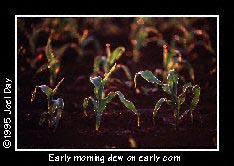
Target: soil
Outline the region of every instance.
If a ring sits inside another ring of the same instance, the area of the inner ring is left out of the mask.
[[[74,149],[117,148],[132,148],[130,141],[132,138],[136,144],[136,148],[145,148],[150,149],[154,148],[159,149],[168,149],[172,148],[179,149],[194,149],[204,148],[202,149],[216,148],[216,134],[215,115],[209,114],[204,114],[201,119],[196,116],[193,125],[187,116],[179,125],[177,130],[174,129],[172,115],[169,110],[158,117],[155,124],[153,124],[152,117],[152,110],[140,110],[141,116],[140,127],[137,127],[137,118],[131,111],[121,110],[123,111],[108,112],[103,114],[99,131],[95,131],[95,117],[93,113],[89,113],[89,117],[85,117],[84,114],[75,112],[71,113],[64,112],[60,125],[56,132],[54,133],[47,128],[47,126],[39,126],[37,121],[38,117],[29,115],[24,119],[20,119],[25,122],[18,129],[19,131],[24,130],[24,132],[18,132],[18,148],[24,148],[41,149],[45,148],[60,149]]]

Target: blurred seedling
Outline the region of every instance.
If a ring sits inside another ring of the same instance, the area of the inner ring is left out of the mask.
[[[63,55],[65,51],[69,48],[71,48],[75,50],[78,54],[78,55],[83,56],[85,53],[85,47],[90,44],[94,44],[96,51],[100,52],[100,45],[98,41],[94,36],[90,35],[89,34],[89,30],[86,29],[81,32],[83,33],[75,32],[75,33],[73,37],[75,38],[73,39],[77,39],[77,42],[67,43],[65,44],[61,47],[56,50],[58,54]]]
[[[148,25],[144,22],[147,22],[149,18],[136,18],[131,25],[131,29],[130,36],[131,43],[133,47],[133,58],[134,62],[138,62],[141,55],[141,54],[140,50],[144,47],[146,47],[149,43],[154,42],[155,42],[159,45],[163,45],[164,43],[161,33],[153,26],[149,25]]]
[[[134,112],[137,116],[138,122],[138,127],[140,124],[139,125],[140,122],[139,115],[133,103],[125,98],[123,94],[119,91],[114,92],[110,92],[106,97],[105,92],[105,85],[110,76],[114,71],[116,69],[116,65],[115,63],[107,74],[106,73],[103,79],[100,76],[96,77],[90,77],[90,81],[94,86],[94,93],[95,97],[94,98],[91,96],[87,98],[85,98],[83,102],[84,113],[87,117],[86,109],[89,103],[89,100],[93,103],[94,111],[96,118],[96,130],[98,130],[100,126],[101,119],[103,111],[106,109],[106,105],[117,95],[126,108],[129,109]]]
[[[170,45],[172,49],[173,48],[180,51],[185,57],[191,56],[194,52],[197,52],[196,49],[200,49],[202,48],[212,55],[216,55],[214,49],[213,49],[209,34],[206,32],[208,31],[207,24],[203,24],[202,26],[196,27],[196,21],[201,21],[202,18],[198,18],[194,19],[190,18],[171,18],[169,19],[162,19],[161,21],[157,20],[158,24],[156,27],[164,34],[165,40],[169,43],[166,45]]]
[[[49,70],[50,76],[50,86],[54,86],[54,84],[56,80],[58,74],[60,70],[60,66],[61,60],[59,56],[53,51],[51,44],[51,37],[49,37],[46,47],[45,52],[47,59],[47,63],[43,64],[36,72],[37,73],[41,72],[47,69]]]
[[[54,99],[54,96],[58,90],[58,89],[60,85],[64,80],[64,77],[56,86],[54,89],[52,89],[46,85],[44,85],[36,86],[32,94],[31,101],[32,102],[34,101],[36,97],[36,93],[39,88],[47,97],[48,107],[47,106],[48,110],[47,111],[42,113],[39,121],[39,125],[41,125],[46,122],[48,123],[48,128],[53,129],[54,132],[57,128],[62,115],[62,112],[64,108],[64,102],[62,98],[60,98]]]
[[[89,31],[88,29],[80,30],[79,27],[77,20],[78,19],[70,18],[48,18],[44,20],[44,26],[49,27],[52,32],[52,39],[57,41],[66,40],[64,41],[74,39],[78,42],[69,42],[65,44],[56,50],[59,55],[63,55],[64,51],[69,48],[71,48],[77,51],[80,56],[83,56],[84,52],[84,48],[89,44],[93,42],[95,47],[99,52],[100,48],[99,43],[92,35],[89,35]]]
[[[182,68],[186,68],[188,71],[190,78],[190,80],[194,81],[194,70],[191,64],[184,58],[183,57],[181,53],[173,48],[168,49],[168,47],[165,43],[163,46],[163,66],[164,68],[163,73],[163,77],[165,81],[170,70],[175,69],[178,71]]]
[[[182,89],[182,93],[178,95],[177,87],[179,78],[177,72],[174,70],[170,70],[170,71],[167,76],[166,83],[164,83],[157,78],[151,71],[141,71],[137,73],[136,74],[134,80],[135,84],[135,88],[136,86],[137,76],[139,75],[147,81],[156,85],[160,86],[163,90],[165,92],[170,96],[170,99],[164,98],[162,98],[157,102],[153,111],[153,121],[155,124],[155,118],[161,106],[164,102],[170,106],[173,112],[173,115],[175,123],[175,129],[177,130],[178,125],[178,121],[182,119],[185,115],[190,114],[191,121],[193,124],[193,112],[195,109],[199,101],[200,93],[200,88],[198,85],[194,85],[194,86],[190,83],[185,84]],[[186,98],[186,94],[189,90],[190,88],[194,96],[193,97],[192,101],[191,101],[189,109],[181,113],[180,109],[183,104],[184,103]]]
[[[108,56],[96,56],[94,60],[94,67],[93,65],[94,74],[92,74],[96,76],[99,75],[104,75],[110,72],[110,70],[114,65],[117,60],[122,56],[125,51],[125,48],[123,47],[119,47],[115,48],[111,53],[110,44],[106,44],[106,55]],[[116,64],[116,69],[121,69],[123,70],[125,74],[128,79],[128,80],[132,80],[132,77],[130,71],[128,67],[122,64],[118,64],[117,66]]]
[[[41,40],[41,33],[45,35],[50,34],[50,40],[60,43],[65,43],[60,46],[58,48],[54,49],[54,53],[55,52],[60,56],[64,55],[64,52],[69,48],[74,49],[80,56],[84,55],[84,49],[88,44],[93,43],[96,50],[100,52],[100,46],[98,40],[96,40],[94,36],[90,35],[89,34],[89,30],[85,29],[80,32],[79,32],[77,20],[72,18],[45,18],[41,19],[40,23],[34,25],[34,24],[30,25],[30,30],[27,29],[25,24],[25,20],[24,19],[20,19],[18,20],[19,30],[23,32],[28,40],[30,50],[33,55],[37,55],[37,57],[35,58],[27,58],[27,62],[30,64],[32,68],[35,68],[36,64],[40,59],[41,61],[41,52],[45,50],[44,44],[43,46],[38,46],[38,40]],[[20,46],[19,51],[19,52],[22,50]]]

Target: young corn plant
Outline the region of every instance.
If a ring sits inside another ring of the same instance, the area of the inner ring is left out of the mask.
[[[133,47],[133,58],[134,62],[138,62],[140,58],[141,54],[140,50],[144,47],[148,46],[146,45],[152,42],[156,42],[157,44],[162,45],[164,42],[163,38],[162,40],[162,35],[154,26],[150,25],[145,25],[148,23],[146,22],[151,22],[151,19],[149,18],[136,18],[132,24],[131,23],[131,27],[130,40]]]
[[[59,124],[60,118],[61,120],[62,113],[64,106],[64,102],[62,98],[54,99],[54,95],[55,95],[61,83],[63,82],[64,78],[56,85],[57,86],[53,89],[52,89],[46,85],[36,86],[32,94],[31,101],[32,102],[34,101],[36,97],[36,93],[39,88],[46,96],[47,96],[48,108],[47,112],[42,113],[39,121],[39,125],[41,125],[45,122],[47,122],[49,128],[53,129],[54,132],[57,128]]]
[[[177,50],[176,50],[173,48],[169,49],[169,52],[166,44],[164,44],[163,47],[163,68],[164,66],[163,77],[165,81],[169,72],[173,69],[179,70],[181,66],[186,68],[187,69],[191,80],[194,81],[194,70],[192,66],[188,61],[183,58],[182,59],[182,54]]]
[[[85,54],[86,50],[85,49],[86,46],[90,44],[94,44],[95,49],[99,52],[100,50],[100,45],[98,41],[94,36],[90,35],[89,34],[89,30],[85,29],[81,32],[83,33],[73,32],[72,31],[74,39],[78,40],[76,41],[78,42],[67,43],[65,44],[61,47],[56,50],[58,54],[63,55],[65,51],[69,48],[71,48],[75,50],[79,55],[80,56],[86,55]]]
[[[195,109],[199,101],[200,93],[200,88],[198,85],[194,85],[194,86],[190,83],[185,84],[182,89],[182,93],[178,94],[177,87],[179,78],[177,72],[174,70],[170,70],[170,71],[167,76],[166,83],[164,83],[157,78],[151,71],[141,71],[137,73],[136,74],[134,79],[135,85],[136,88],[136,84],[137,76],[139,75],[147,81],[156,85],[160,86],[163,90],[165,92],[170,96],[170,99],[164,98],[162,98],[157,102],[153,111],[153,121],[155,124],[154,120],[161,106],[164,102],[170,106],[173,112],[173,114],[175,122],[175,128],[177,131],[178,121],[180,120],[187,114],[189,113],[191,118],[192,124],[193,122],[193,112]],[[186,96],[188,89],[191,89],[194,96],[193,97],[192,101],[191,101],[189,109],[182,113],[180,111],[182,104],[185,102]]]
[[[104,75],[110,72],[110,70],[114,65],[117,60],[122,56],[125,51],[125,48],[123,47],[119,47],[115,48],[111,53],[110,44],[106,44],[106,55],[108,56],[97,56],[94,60],[94,67],[93,65],[94,74],[92,74],[96,76],[99,75]],[[115,67],[120,68],[125,72],[125,74],[128,79],[128,80],[132,80],[132,77],[129,68],[127,66],[120,64],[119,64]],[[102,70],[101,68],[102,66]]]
[[[51,43],[51,37],[49,37],[45,51],[47,59],[48,62],[41,66],[36,72],[37,73],[41,72],[47,69],[49,70],[50,76],[50,86],[54,86],[54,84],[56,80],[58,74],[60,70],[60,61],[61,61],[58,55],[56,54],[55,53],[52,48]]]
[[[86,109],[89,103],[89,99],[93,104],[94,108],[94,112],[96,116],[96,130],[98,130],[99,129],[101,120],[102,114],[105,109],[107,104],[117,95],[126,108],[129,109],[134,112],[137,116],[138,122],[138,127],[140,124],[139,125],[140,122],[139,115],[133,103],[125,98],[123,94],[119,91],[114,92],[110,92],[106,97],[105,92],[105,85],[108,79],[113,72],[116,68],[116,64],[113,65],[113,66],[103,79],[100,76],[96,77],[90,77],[90,80],[91,82],[94,86],[94,92],[95,98],[94,98],[90,96],[90,97],[84,99],[83,104],[84,112],[85,116],[87,116]]]

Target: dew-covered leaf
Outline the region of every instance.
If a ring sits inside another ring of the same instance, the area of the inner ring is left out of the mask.
[[[100,88],[102,79],[101,78],[100,76],[96,77],[92,77],[94,78],[90,77],[91,84],[92,83],[95,87],[96,88]]]
[[[161,98],[161,100],[160,98],[158,102],[157,102],[153,111],[153,118],[154,120],[156,116],[158,111],[160,108],[163,102],[167,102],[167,99],[165,98]]]
[[[199,101],[200,93],[200,87],[198,85],[194,85],[196,86],[193,86],[192,90],[194,95],[193,99],[192,99],[190,107],[190,111],[196,110],[195,109]]]
[[[42,85],[37,87],[40,88],[42,92],[46,94],[47,96],[51,96],[49,95],[53,94],[53,90],[49,87],[46,85]]]
[[[62,98],[59,98],[55,100],[51,100],[53,101],[53,107],[51,108],[55,109],[53,111],[54,113],[56,109],[57,111],[56,116],[54,118],[54,122],[55,120],[53,127],[54,125],[54,131],[56,130],[59,124],[60,118],[61,120],[62,113],[64,106],[64,102]]]
[[[167,76],[167,82],[171,88],[173,85],[177,85],[178,83],[178,78],[179,80],[177,72],[173,69],[174,70],[170,70]]]
[[[103,68],[107,62],[107,60],[105,56],[96,56],[94,60],[93,71],[97,73],[98,72],[100,71],[100,67],[102,64]]]
[[[54,94],[52,89],[49,87],[45,85],[40,85],[42,86],[36,86],[32,94],[31,101],[31,102],[35,100],[37,89],[41,89],[42,92],[45,93],[48,99],[50,98],[50,96]]]
[[[41,72],[47,69],[48,69],[48,64],[46,63],[44,64],[40,67],[37,69],[36,74]]]
[[[116,62],[116,60],[117,60],[122,56],[125,51],[125,48],[123,47],[117,47],[111,54],[109,63],[112,64]]]
[[[125,106],[127,108],[131,110],[136,114],[137,114],[137,111],[134,104],[130,101],[126,99],[125,98],[123,94],[119,91],[116,91],[116,93],[118,96],[120,100]]]
[[[163,91],[164,91],[169,94],[171,94],[171,90],[168,84],[163,84],[162,87]]]
[[[188,88],[192,88],[192,84],[190,83],[188,83],[184,85],[182,89],[184,91],[178,96],[177,101],[178,99],[178,104],[181,105],[183,104],[186,98],[186,93]]]
[[[102,80],[100,76],[96,77],[91,78],[90,76],[90,80],[91,82],[94,86],[94,93],[97,98],[97,99],[101,99],[103,95],[104,91],[104,87],[102,83]]]
[[[116,64],[114,64],[108,73],[107,73],[102,81],[102,82],[103,87],[110,76],[115,70],[116,68]]]
[[[53,93],[56,93],[58,89],[58,88],[64,80],[64,79],[63,77],[53,90]]]
[[[162,82],[155,76],[154,75],[151,71],[145,70],[147,71],[141,71],[135,74],[134,80],[135,86],[136,88],[136,80],[138,75],[142,76],[142,78],[143,78],[147,81],[155,84],[162,85]]]
[[[111,92],[104,98],[102,99],[107,103],[109,103],[116,95],[116,93],[112,92]]]
[[[98,108],[97,103],[92,97],[88,97],[90,98],[85,98],[83,101],[84,115],[87,116],[86,108],[88,107],[89,101],[90,99],[92,102],[94,107],[94,111],[97,110],[97,106]]]

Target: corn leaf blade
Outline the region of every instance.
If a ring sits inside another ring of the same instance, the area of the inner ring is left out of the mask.
[[[102,82],[103,87],[110,76],[115,70],[116,68],[116,64],[114,64],[108,73],[107,73],[102,81]]]
[[[109,60],[110,64],[111,64],[115,63],[123,54],[125,52],[125,48],[123,47],[117,47],[112,53],[110,57],[110,62]]]
[[[194,85],[192,89],[194,96],[191,102],[190,107],[190,108],[191,113],[194,109],[195,110],[196,107],[199,101],[200,95],[200,87],[197,85],[195,85],[195,87]]]
[[[119,91],[114,92],[117,94],[120,100],[125,106],[127,108],[134,112],[136,115],[137,113],[137,111],[134,104],[130,101],[126,99],[125,98],[123,94]]]
[[[153,118],[154,120],[156,116],[158,111],[160,108],[162,104],[162,103],[167,102],[167,99],[166,98],[162,98],[160,99],[159,99],[155,106],[154,110],[153,111]]]
[[[185,102],[187,89],[190,88],[192,88],[193,87],[191,83],[188,83],[184,85],[182,89],[183,89],[183,92],[179,95],[177,99],[178,99],[178,104],[181,105]]]
[[[61,120],[62,113],[64,106],[64,102],[62,98],[59,98],[55,100],[52,100],[53,104],[52,108],[53,110],[52,109],[53,114],[57,109],[57,113],[56,115],[52,120],[52,124],[50,125],[54,126],[54,131],[56,130],[59,124],[60,118]]]
[[[141,71],[135,74],[134,80],[135,86],[136,88],[136,80],[138,75],[139,75],[147,81],[155,84],[162,85],[162,82],[156,77],[154,75],[151,71],[145,70],[147,71]]]

